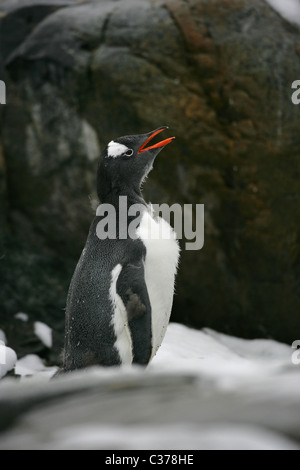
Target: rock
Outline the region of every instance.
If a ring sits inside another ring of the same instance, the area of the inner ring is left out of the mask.
[[[198,380],[192,375],[173,375],[169,373],[146,373],[136,369],[130,372],[117,370],[104,371],[100,367],[86,371],[82,371],[45,383],[39,380],[29,381],[21,384],[7,380],[0,384],[1,440],[0,449],[98,449],[192,449],[236,449],[240,446],[244,449],[282,449],[299,449],[299,395],[297,391],[298,377],[294,374],[285,374],[286,393],[278,392],[282,386],[282,377],[267,377],[258,383],[245,382],[236,388],[219,387],[211,380]],[[270,400],[270,386],[274,396]]]
[[[5,1],[0,2],[0,19],[2,17],[0,29],[1,38],[0,53],[1,57],[4,62],[8,59],[10,54],[19,46],[39,23],[46,17],[60,8],[74,4],[74,1],[70,0],[61,1],[61,0],[25,0]]]
[[[300,65],[298,60],[299,30],[286,22],[263,0],[242,0],[211,2],[197,0],[129,0],[125,2],[107,1],[88,2],[3,2],[0,6],[12,4],[13,8],[4,11],[0,22],[1,66],[8,86],[8,101],[1,119],[1,138],[8,185],[5,201],[9,213],[1,285],[1,303],[6,323],[18,310],[25,310],[58,331],[62,331],[64,302],[71,274],[84,242],[93,213],[89,199],[95,199],[95,175],[98,155],[104,143],[120,135],[147,131],[167,123],[177,137],[176,143],[162,153],[145,188],[146,197],[154,203],[205,204],[205,246],[200,252],[183,251],[172,318],[199,327],[207,326],[243,337],[271,337],[291,343],[300,327],[299,252],[299,179],[297,170],[300,146],[299,137],[299,107],[291,104],[291,83],[300,76]],[[14,26],[20,17],[23,25],[16,36]],[[25,28],[25,20],[32,11],[32,20]]]
[[[270,340],[246,340],[232,337],[207,329],[201,331],[189,328],[181,324],[172,323],[168,327],[165,339],[155,358],[147,368],[131,366],[109,368],[95,367],[56,376],[50,380],[57,368],[46,368],[40,357],[30,354],[16,363],[14,379],[7,377],[0,382],[0,449],[115,449],[209,449],[260,450],[299,449],[300,427],[299,369],[290,357],[300,356],[287,345]],[[27,324],[27,318],[22,314],[17,319]]]
[[[6,223],[6,206],[7,202],[6,185],[6,175],[5,162],[2,150],[1,143],[0,145],[0,205],[1,209],[0,214],[0,227],[5,227]],[[3,242],[3,238],[4,230],[0,231],[0,248]]]

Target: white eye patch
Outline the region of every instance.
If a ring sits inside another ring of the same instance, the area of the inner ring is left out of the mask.
[[[126,146],[125,145],[112,141],[108,144],[108,156],[111,157],[115,158],[120,156],[130,149]]]

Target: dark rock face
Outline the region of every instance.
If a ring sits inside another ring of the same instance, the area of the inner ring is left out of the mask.
[[[225,332],[248,337],[268,336],[292,343],[300,327],[299,170],[299,108],[291,103],[291,83],[300,77],[299,31],[280,18],[263,0],[166,1],[128,0],[124,1],[64,2],[0,2],[0,70],[8,84],[8,105],[1,107],[0,202],[7,210],[5,219],[1,210],[1,227],[5,225],[1,280],[1,314],[6,320],[20,309],[59,329],[63,323],[63,307],[70,276],[82,248],[93,213],[89,199],[95,197],[95,175],[98,155],[103,144],[121,134],[144,132],[168,123],[177,142],[161,154],[145,187],[146,197],[154,203],[205,203],[205,247],[200,251],[183,251],[172,318],[198,327],[209,326]],[[16,22],[23,26],[15,33]]]

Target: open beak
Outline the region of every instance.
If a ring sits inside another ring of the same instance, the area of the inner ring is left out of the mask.
[[[138,154],[142,153],[142,152],[163,147],[171,142],[176,138],[172,137],[164,140],[153,145],[147,146],[149,143],[153,138],[164,130],[169,128],[166,126],[164,126],[150,133],[149,137],[147,139],[141,146],[138,151]]]

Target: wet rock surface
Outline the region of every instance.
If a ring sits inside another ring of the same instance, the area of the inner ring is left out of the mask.
[[[33,377],[5,378],[0,383],[0,449],[200,449],[299,449],[300,434],[299,429],[299,366],[291,362],[291,349],[286,345],[266,340],[247,341],[219,334],[211,330],[197,331],[179,324],[171,323],[161,349],[147,368],[106,368],[97,367],[60,376],[48,381],[49,369],[34,371]],[[20,372],[22,366],[18,360],[16,372]],[[32,356],[26,363],[34,365]]]
[[[205,204],[205,247],[200,251],[183,251],[175,297],[173,319],[198,327],[209,326],[225,332],[247,337],[272,337],[291,344],[300,326],[299,253],[299,118],[300,108],[291,104],[291,83],[300,77],[299,30],[285,21],[262,0],[179,1],[122,0],[85,2],[59,1],[0,1],[0,78],[7,82],[7,105],[0,108],[0,142],[1,264],[0,325],[9,330],[13,315],[19,311],[27,311],[33,320],[43,320],[61,334],[63,327],[65,298],[72,272],[84,243],[93,213],[90,201],[95,199],[95,178],[98,154],[106,142],[120,135],[143,132],[168,124],[177,140],[160,155],[144,190],[147,199],[154,203]]]

